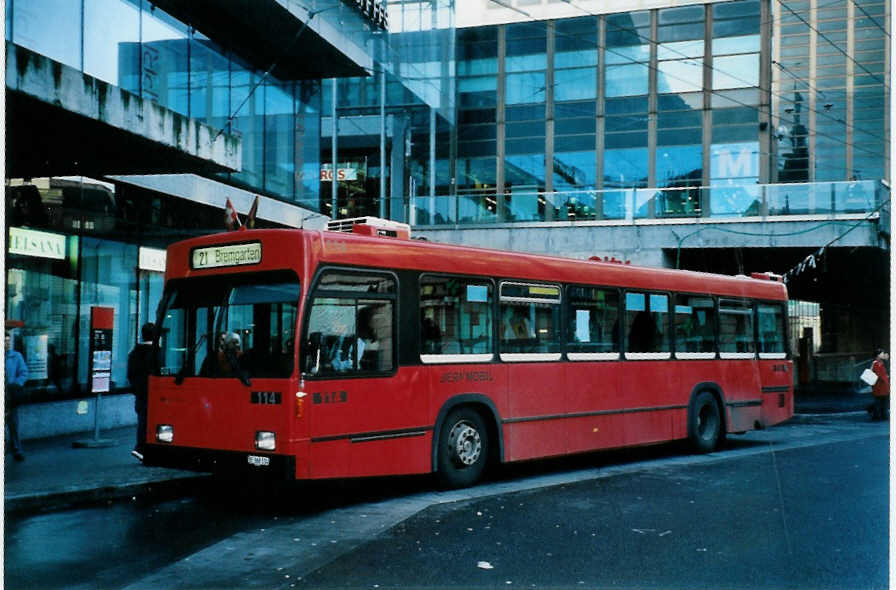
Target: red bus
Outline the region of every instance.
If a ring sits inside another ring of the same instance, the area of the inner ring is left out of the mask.
[[[146,463],[206,471],[250,470],[295,479],[307,479],[435,473],[446,487],[472,485],[489,464],[688,439],[699,453],[713,451],[727,435],[780,423],[793,416],[792,371],[786,326],[786,287],[772,275],[728,276],[488,250],[409,239],[406,233],[358,222],[351,231],[269,230],[238,231],[182,241],[168,247],[165,294],[159,309],[158,338],[159,368],[150,379]]]

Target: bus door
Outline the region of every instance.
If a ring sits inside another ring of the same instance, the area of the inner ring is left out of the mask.
[[[412,370],[399,370],[396,356],[398,331],[397,278],[391,273],[333,269],[323,271],[314,287],[303,333],[302,367],[305,391],[311,403],[306,403],[311,449],[310,477],[337,477],[394,474],[427,471],[430,466],[428,437],[432,427],[426,423],[427,398],[419,388],[414,387]]]
[[[763,425],[772,425],[788,419],[793,415],[793,380],[792,363],[787,357],[786,317],[784,304],[759,302],[756,307],[759,363],[762,402],[760,419]]]
[[[510,426],[507,430],[506,446],[510,461],[567,453],[568,443],[564,415],[568,404],[565,366],[562,362],[561,291],[559,286],[518,282],[503,282],[500,286],[499,318],[500,359],[507,366],[507,390]]]

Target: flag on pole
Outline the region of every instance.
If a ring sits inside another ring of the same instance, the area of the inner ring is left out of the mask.
[[[241,227],[241,224],[237,213],[229,198],[226,199],[225,216],[225,222],[228,230],[232,231]]]
[[[248,214],[245,226],[248,229],[253,229],[255,226],[256,217],[259,201],[259,197],[256,195]]]

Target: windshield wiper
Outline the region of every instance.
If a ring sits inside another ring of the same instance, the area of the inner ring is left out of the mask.
[[[175,380],[174,381],[176,385],[181,385],[186,377],[186,373],[189,363],[185,363],[175,376]],[[189,354],[188,359],[195,359],[195,353],[198,348],[206,339],[206,334],[202,334],[194,345],[189,349],[188,354]]]

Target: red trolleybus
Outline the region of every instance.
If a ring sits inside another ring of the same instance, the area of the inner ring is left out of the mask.
[[[699,453],[712,451],[726,436],[786,421],[793,414],[792,371],[786,328],[786,287],[773,276],[735,277],[469,248],[408,239],[407,233],[360,222],[347,232],[295,230],[248,230],[191,239],[170,246],[156,342],[161,366],[150,379],[146,463],[208,471],[252,470],[295,479],[337,478],[435,472],[446,487],[474,484],[488,464],[687,439]]]

